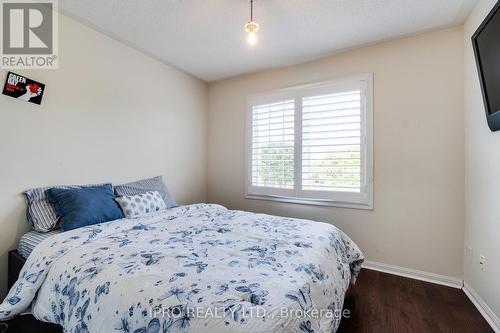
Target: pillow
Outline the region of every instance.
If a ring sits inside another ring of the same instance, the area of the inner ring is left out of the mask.
[[[132,196],[123,196],[115,198],[122,210],[126,218],[130,218],[140,216],[145,214],[162,210],[166,209],[166,205],[164,201],[158,191],[149,191],[144,193],[143,193]]]
[[[160,195],[164,201],[167,209],[169,209],[178,206],[174,199],[170,195],[166,186],[163,180],[162,176],[157,176],[152,178],[140,180],[138,181],[116,186],[114,189],[117,196],[132,196],[150,191],[157,191]]]
[[[67,189],[89,187],[99,186],[103,184],[95,184],[91,185],[61,185],[49,187],[35,188],[28,190],[23,193],[27,200],[27,209],[26,214],[28,221],[32,224],[35,231],[40,232],[48,232],[57,228],[57,224],[59,220],[58,215],[48,197],[47,190],[51,188],[56,188]]]
[[[111,184],[106,184],[99,186],[69,189],[53,188],[47,190],[49,198],[53,204],[56,211],[60,217],[60,223],[62,231],[67,231],[81,227],[110,221],[124,218],[123,214],[115,200],[115,198]]]

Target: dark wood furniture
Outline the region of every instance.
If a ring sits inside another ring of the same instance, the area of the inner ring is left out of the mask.
[[[8,263],[8,288],[10,289],[12,286],[16,281],[22,268],[23,267],[26,260],[19,254],[17,250],[14,250],[9,252]]]

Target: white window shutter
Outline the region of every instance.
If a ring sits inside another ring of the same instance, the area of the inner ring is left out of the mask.
[[[249,97],[247,165],[247,193],[249,198],[346,207],[369,209],[373,208],[373,79],[372,75],[364,75],[360,77],[295,87]]]
[[[294,186],[294,115],[295,111],[294,104],[294,99],[265,104],[256,105],[252,106],[251,155],[251,186],[254,188],[259,188],[266,193],[270,194],[275,193],[285,193],[279,189],[289,190],[293,190]]]
[[[361,192],[361,90],[350,91],[318,96],[304,97],[302,103],[302,190],[319,191]]]

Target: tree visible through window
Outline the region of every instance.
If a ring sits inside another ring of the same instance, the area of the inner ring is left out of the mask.
[[[258,174],[258,178],[257,183],[270,184],[285,188],[293,188],[294,170],[293,171],[294,163],[293,159],[294,153],[293,147],[283,143],[269,143],[260,149],[260,159],[258,159],[258,166],[257,170]]]
[[[304,186],[305,189],[316,190],[323,190],[331,187],[335,188],[354,189],[358,189],[361,187],[360,182],[360,150],[359,146],[350,146],[339,150],[331,149],[323,154],[321,159],[311,161],[308,166],[309,170],[316,170],[307,179],[308,186]]]

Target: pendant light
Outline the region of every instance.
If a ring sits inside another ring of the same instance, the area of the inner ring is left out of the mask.
[[[255,0],[250,0],[250,20],[249,22],[245,24],[244,28],[247,33],[247,41],[250,46],[254,46],[256,45],[258,40],[257,36],[257,32],[259,29],[259,24],[253,20],[253,1]]]

